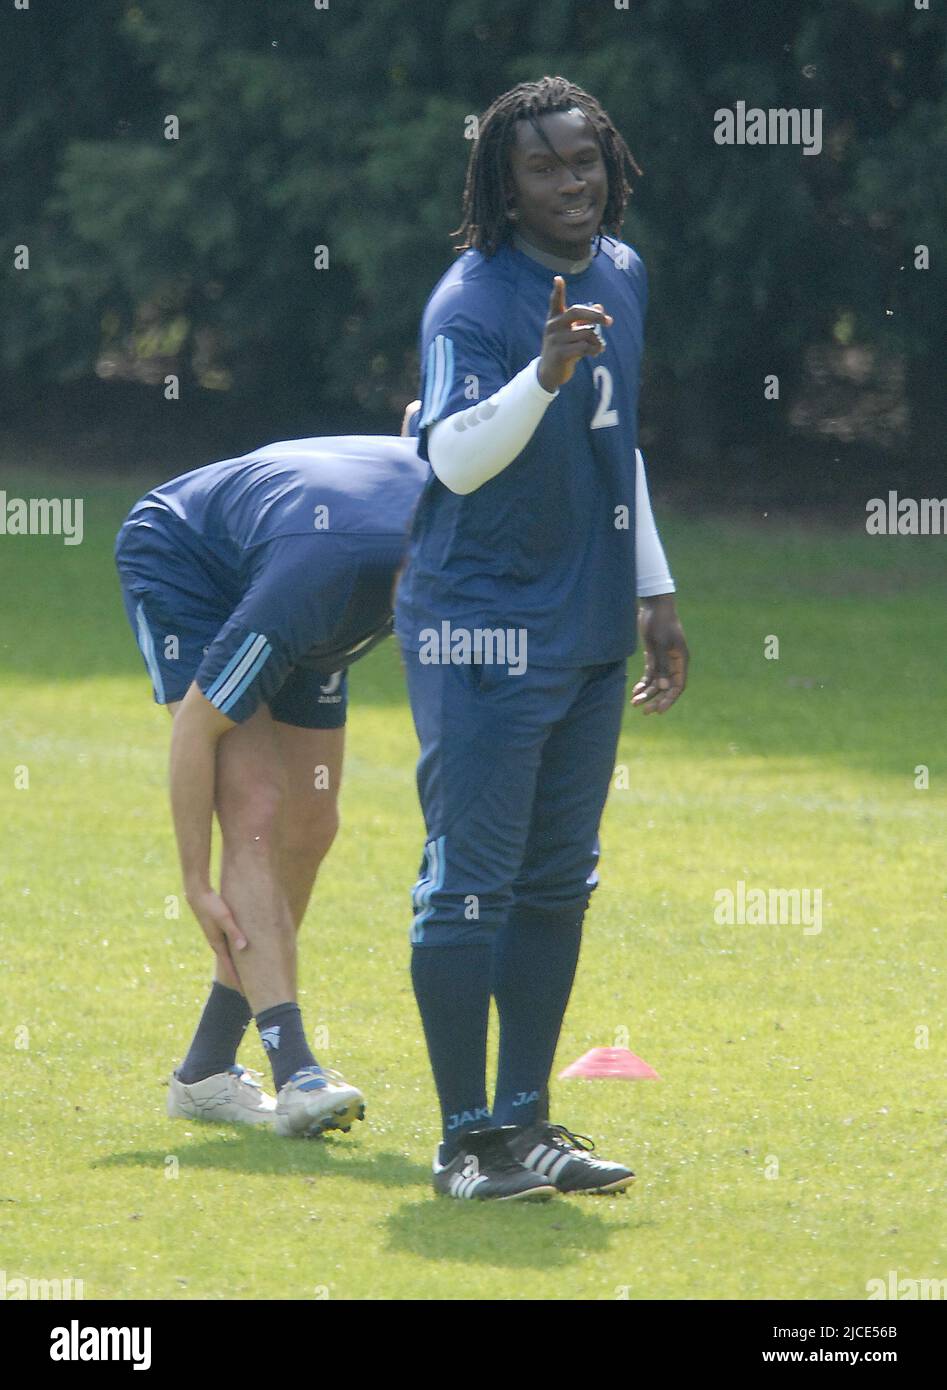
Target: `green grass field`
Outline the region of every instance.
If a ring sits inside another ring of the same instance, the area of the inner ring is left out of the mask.
[[[3,1073],[0,1265],[8,1277],[83,1279],[85,1298],[864,1299],[869,1278],[943,1278],[945,763],[944,593],[947,544],[942,538],[880,538],[767,519],[682,521],[659,516],[692,649],[692,683],[680,705],[661,720],[628,713],[618,761],[628,768],[605,813],[602,869],[556,1070],[593,1046],[625,1042],[660,1072],[660,1082],[571,1081],[554,1086],[554,1115],[639,1171],[637,1187],[618,1199],[561,1199],[530,1209],[452,1203],[433,1197],[427,1174],[436,1136],[434,1094],[408,976],[409,895],[423,838],[413,785],[414,737],[391,642],[353,671],[342,833],[324,869],[301,939],[302,1006],[309,1028],[328,1031],[319,1054],[365,1088],[369,1119],[346,1136],[305,1143],[166,1120],[164,1080],[186,1046],[209,979],[206,947],[186,908],[169,920],[165,902],[181,891],[164,785],[169,719],[153,705],[110,564],[115,527],[146,483],[11,475],[2,482],[9,495],[84,495],[86,536],[80,547],[49,538],[0,538],[2,622],[0,937]],[[742,880],[751,887],[822,888],[822,927],[715,924],[715,893]],[[262,1046],[249,1034],[240,1060],[262,1069]],[[764,660],[764,638],[779,637],[780,659]],[[930,767],[930,789],[914,786],[919,764]]]

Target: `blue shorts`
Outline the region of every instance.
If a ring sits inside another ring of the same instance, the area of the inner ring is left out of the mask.
[[[181,700],[193,681],[206,651],[243,597],[231,589],[212,565],[170,531],[150,526],[123,526],[118,535],[115,552],[126,612],[152,682],[156,704],[167,704]],[[274,720],[300,728],[329,729],[345,726],[347,703],[347,672],[330,675],[296,666],[268,705]]]
[[[411,939],[416,946],[473,944],[488,941],[513,907],[550,914],[583,910],[597,881],[598,830],[612,776],[625,699],[626,661],[570,670],[528,666],[522,675],[509,675],[507,666],[422,664],[416,651],[404,650],[409,693],[420,746],[417,779],[427,836],[419,877],[412,894],[415,916]]]

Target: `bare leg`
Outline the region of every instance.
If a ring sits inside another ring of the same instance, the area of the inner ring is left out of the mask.
[[[224,735],[218,745],[216,791],[217,812],[222,834],[221,894],[249,942],[234,963],[242,987],[255,1015],[277,1004],[295,1000],[295,927],[280,877],[279,829],[286,789],[286,780],[272,718],[267,707],[261,707],[250,719]]]
[[[304,729],[277,722],[274,727],[281,754],[286,782],[286,792],[280,829],[280,850],[281,880],[297,931],[305,914],[319,867],[332,844],[339,827],[338,797],[342,771],[345,728],[322,730]]]
[[[344,729],[312,730],[276,723],[264,707],[246,722],[223,736],[218,747],[216,799],[217,814],[223,837],[221,893],[251,943],[240,956],[240,975],[219,963],[214,976],[222,984],[246,994],[255,1012],[296,998],[296,934],[307,907],[320,863],[331,845],[338,828],[338,793],[343,762]],[[168,705],[172,717],[181,702]]]
[[[229,966],[224,964],[215,957],[215,968],[213,978],[220,983],[243,994],[243,988],[235,971]],[[182,701],[167,702],[166,708],[173,719],[174,717],[182,702]]]

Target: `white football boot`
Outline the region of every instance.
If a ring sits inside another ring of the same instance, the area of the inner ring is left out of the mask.
[[[316,1137],[327,1130],[336,1129],[348,1132],[354,1120],[364,1119],[365,1107],[364,1097],[358,1089],[346,1081],[339,1072],[316,1065],[300,1069],[280,1089],[276,1100],[275,1121],[276,1134],[286,1137]]]
[[[257,1125],[274,1123],[277,1101],[264,1092],[255,1077],[262,1075],[236,1064],[226,1071],[189,1085],[180,1081],[176,1074],[172,1074],[169,1084],[167,1111],[169,1117],[207,1121]]]

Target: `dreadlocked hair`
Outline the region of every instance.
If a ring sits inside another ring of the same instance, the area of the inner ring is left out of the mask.
[[[601,150],[607,173],[608,193],[599,235],[602,230],[619,237],[625,210],[632,189],[626,169],[640,177],[642,173],[628,147],[598,100],[561,76],[543,76],[538,82],[521,83],[495,99],[479,122],[479,136],[472,149],[468,165],[463,196],[463,221],[450,235],[463,238],[456,250],[476,248],[489,258],[509,236],[513,224],[508,216],[505,184],[516,121],[527,119],[536,129],[539,117],[578,108],[590,123]]]

